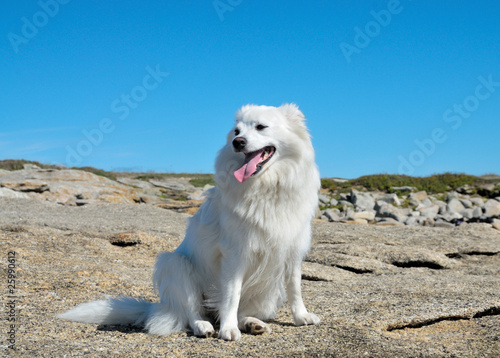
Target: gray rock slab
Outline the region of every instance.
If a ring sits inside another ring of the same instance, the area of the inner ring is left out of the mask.
[[[21,198],[28,199],[29,197],[29,195],[25,193],[17,191],[7,188],[0,187],[0,197],[13,198]]]
[[[162,181],[158,180],[149,180],[150,183],[157,187],[174,190],[179,191],[184,191],[188,189],[188,185],[187,184],[178,180],[166,180]],[[195,187],[191,187],[192,190]]]
[[[27,193],[30,197],[69,205],[76,205],[76,200],[85,200],[88,202],[94,202],[134,203],[140,200],[134,188],[119,183],[104,177],[88,172],[78,170],[36,169],[18,170],[0,176],[0,187],[8,188],[16,191]]]

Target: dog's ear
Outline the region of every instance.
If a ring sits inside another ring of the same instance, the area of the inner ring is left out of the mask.
[[[302,138],[305,141],[310,141],[310,138],[308,130],[305,124],[305,117],[303,113],[299,109],[297,105],[293,103],[288,104],[284,104],[277,108],[281,111],[281,112],[288,120],[291,125],[290,126],[291,130],[296,133],[298,137]]]
[[[296,104],[292,103],[288,103],[282,105],[278,108],[285,117],[294,122],[300,122],[298,123],[305,121],[305,117],[303,113],[301,112]]]

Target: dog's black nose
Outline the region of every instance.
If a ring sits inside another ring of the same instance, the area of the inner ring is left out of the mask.
[[[245,138],[241,137],[237,137],[232,141],[233,146],[237,152],[239,152],[243,150],[247,143]]]

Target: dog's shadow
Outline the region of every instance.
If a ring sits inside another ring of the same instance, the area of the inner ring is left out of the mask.
[[[274,319],[269,319],[271,320],[266,321],[266,323],[273,324],[285,327],[295,327],[295,325],[293,323],[289,322],[285,322]]]
[[[98,331],[105,332],[112,332],[114,331],[126,334],[143,333],[148,333],[142,328],[137,326],[129,325],[99,325],[97,328]]]
[[[148,332],[141,327],[130,325],[99,325],[97,328],[98,331],[105,332],[119,332],[125,334],[135,334],[139,333],[148,334]],[[185,331],[187,332],[183,332],[188,336],[186,337],[194,337],[194,336],[193,332],[189,331]]]
[[[141,327],[130,325],[99,325],[97,328],[98,331],[105,332],[119,332],[125,334],[133,334],[142,333],[147,334],[147,332]],[[289,322],[285,322],[273,319],[266,321],[267,324],[273,324],[285,327],[296,327],[293,323]],[[194,335],[190,330],[184,333],[186,333],[188,337],[193,337]],[[219,328],[218,322],[213,326],[217,332]]]

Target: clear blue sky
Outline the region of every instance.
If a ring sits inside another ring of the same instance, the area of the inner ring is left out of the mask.
[[[395,0],[351,1],[254,1],[246,0],[194,1],[71,1],[65,0],[3,1],[0,16],[0,159],[13,158],[117,170],[187,172],[212,172],[217,150],[223,145],[237,109],[247,103],[278,105],[287,102],[296,102],[307,117],[322,176],[351,178],[374,173],[397,173],[421,176],[448,171],[480,175],[500,171],[500,2],[496,0],[466,1]]]

